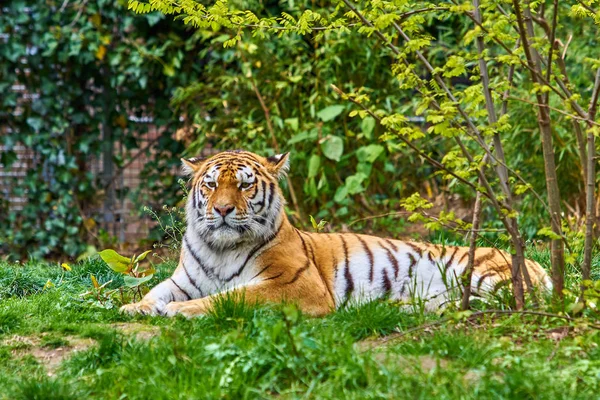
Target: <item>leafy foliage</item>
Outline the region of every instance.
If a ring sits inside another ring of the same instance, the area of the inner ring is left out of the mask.
[[[100,157],[106,147],[117,141],[125,153],[113,160],[118,168],[126,168],[128,158],[139,150],[156,154],[155,161],[146,166],[144,196],[137,196],[138,204],[177,204],[179,186],[171,172],[185,146],[173,139],[173,132],[182,124],[169,106],[169,99],[175,87],[187,84],[198,77],[201,66],[194,62],[197,41],[193,34],[157,14],[138,17],[125,12],[125,3],[102,0],[95,2],[36,2],[12,1],[2,6],[0,30],[5,36],[0,47],[0,87],[3,92],[0,105],[3,129],[9,129],[0,136],[0,144],[6,147],[0,158],[0,168],[10,168],[16,160],[16,151],[20,146],[33,151],[34,160],[23,181],[8,181],[11,192],[3,193],[0,202],[0,250],[15,258],[55,256],[61,254],[76,256],[84,250],[86,241],[93,241],[98,233],[98,216],[88,212],[100,206],[107,190],[107,180],[89,172],[89,162]],[[138,139],[150,129],[149,124],[135,122],[152,115],[153,124],[161,128],[159,138],[143,150]],[[20,212],[8,212],[8,197],[22,197],[27,201]],[[11,90],[12,85],[22,85],[27,97]]]
[[[418,1],[397,3],[366,1],[357,6],[372,26],[365,26],[343,1],[328,4],[273,2],[266,4],[242,0],[218,1],[209,5],[192,0],[181,2],[158,0],[150,2],[129,1],[129,8],[138,13],[155,12],[180,16],[184,24],[195,27],[205,40],[216,45],[207,58],[211,80],[180,89],[173,100],[175,105],[190,104],[201,134],[191,146],[197,150],[210,143],[219,148],[241,147],[269,154],[281,146],[293,151],[293,164],[307,168],[291,168],[292,182],[303,190],[299,202],[312,215],[337,222],[378,209],[396,209],[398,199],[423,190],[423,181],[468,199],[472,196],[455,177],[474,182],[482,159],[478,145],[462,126],[456,104],[443,93],[435,77],[424,73],[416,52],[420,52],[433,63],[433,74],[443,77],[462,107],[487,138],[500,133],[509,165],[525,182],[512,177],[510,182],[521,203],[518,216],[527,237],[534,237],[540,229],[545,210],[533,192],[545,194],[545,181],[539,171],[543,169],[536,118],[528,98],[536,92],[551,90],[528,82],[527,74],[515,73],[510,83],[506,78],[509,68],[524,68],[520,55],[509,50],[519,39],[509,15],[494,1],[482,2],[483,25],[473,24],[471,2],[436,5]],[[574,37],[569,49],[577,60],[565,66],[575,93],[591,88],[593,76],[580,66],[593,65],[595,58],[592,48],[596,34],[578,19],[589,16],[576,7],[560,4],[557,38]],[[553,124],[557,138],[557,167],[561,189],[569,203],[583,202],[578,145],[572,133],[572,113],[553,113]],[[491,79],[492,95],[498,105],[510,87],[507,101],[510,113],[501,113],[496,124],[488,125],[475,41],[482,33],[489,48],[485,55]],[[416,143],[418,147],[451,168],[453,175],[438,171],[438,176],[413,152],[403,146],[400,136]],[[342,91],[382,119],[379,125],[366,110],[349,108]],[[453,139],[459,136],[474,155],[473,161],[467,161]],[[378,30],[400,50],[396,57],[376,38]],[[411,40],[396,42],[393,24],[399,24]],[[542,54],[548,53],[548,40],[538,40],[537,49]],[[555,67],[552,84],[563,78]],[[551,105],[560,110],[561,99],[555,97]],[[486,224],[495,229],[500,227],[493,219]],[[531,5],[537,13],[538,3]],[[440,108],[431,107],[435,100]]]

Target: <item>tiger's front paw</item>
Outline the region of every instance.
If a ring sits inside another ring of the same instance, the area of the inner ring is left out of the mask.
[[[161,315],[162,313],[156,302],[149,301],[145,300],[141,300],[140,302],[128,304],[121,307],[120,310],[121,313],[125,313],[131,315],[139,314],[146,315]]]
[[[177,315],[181,315],[187,318],[191,318],[203,315],[205,313],[202,308],[197,305],[193,304],[187,304],[190,302],[170,302],[165,308],[164,315],[171,317]]]

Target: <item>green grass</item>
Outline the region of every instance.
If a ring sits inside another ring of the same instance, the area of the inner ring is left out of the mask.
[[[334,399],[424,398],[591,399],[600,396],[600,333],[579,323],[570,323],[557,318],[517,315],[494,318],[488,315],[472,322],[447,322],[433,328],[412,331],[403,337],[383,344],[380,338],[445,318],[433,314],[411,313],[385,301],[373,302],[360,306],[351,306],[320,319],[298,316],[293,306],[254,307],[225,298],[219,302],[211,315],[191,320],[154,317],[130,317],[119,314],[117,308],[105,309],[81,300],[80,294],[90,289],[89,275],[94,274],[101,283],[113,279],[112,287],[118,287],[123,281],[99,261],[92,260],[73,266],[72,272],[63,273],[58,265],[30,263],[26,265],[0,264],[0,399],[149,399],[330,398]],[[49,367],[35,357],[34,349],[51,353],[73,345],[80,338],[91,338],[95,344],[72,354],[55,367]],[[130,323],[155,329],[156,336],[144,338],[117,328]],[[154,284],[168,275],[175,265],[169,263],[160,265]],[[49,278],[56,286],[43,289]],[[543,253],[531,255],[540,259],[547,256]]]

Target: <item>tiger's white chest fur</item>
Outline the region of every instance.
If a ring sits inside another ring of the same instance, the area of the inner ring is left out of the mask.
[[[230,250],[213,250],[192,231],[188,230],[184,237],[182,247],[182,260],[186,280],[201,291],[202,297],[241,286],[250,284],[255,273],[255,262],[256,254],[252,254],[253,244],[242,245]]]

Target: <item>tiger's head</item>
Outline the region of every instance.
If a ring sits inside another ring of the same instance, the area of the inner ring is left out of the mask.
[[[277,181],[284,175],[289,167],[289,152],[265,158],[248,151],[224,151],[207,159],[182,159],[184,172],[191,176],[191,189],[188,195],[186,210],[188,229],[192,229],[203,241],[213,248],[222,249],[235,247],[241,243],[255,242],[268,237],[278,228],[277,224],[285,202]]]

